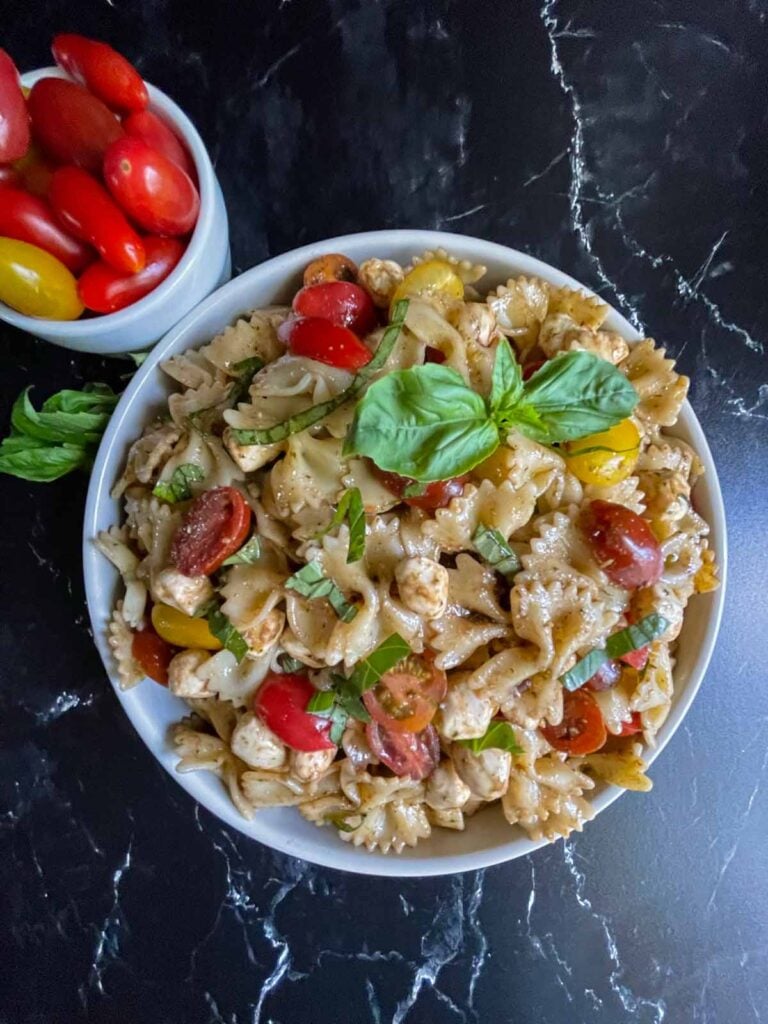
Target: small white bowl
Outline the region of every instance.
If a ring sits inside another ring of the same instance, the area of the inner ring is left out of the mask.
[[[470,819],[464,833],[435,829],[431,837],[399,855],[372,854],[341,841],[334,830],[309,824],[293,807],[259,811],[249,823],[238,814],[219,780],[208,772],[175,773],[176,756],[167,740],[167,728],[187,713],[187,706],[162,687],[147,680],[127,692],[120,690],[105,633],[120,583],[117,572],[92,544],[96,533],[120,521],[121,507],[108,493],[121,471],[128,447],[155,413],[163,408],[172,386],[159,369],[159,362],[190,347],[201,345],[247,310],[289,299],[300,282],[304,265],[323,252],[342,252],[357,262],[374,256],[406,262],[424,250],[443,247],[456,256],[488,265],[484,286],[499,284],[516,274],[537,275],[554,284],[583,288],[578,282],[537,259],[504,246],[459,235],[419,230],[391,230],[339,237],[300,248],[251,269],[217,291],[177,325],[153,351],[131,381],[113,415],[96,458],[87,499],[84,528],[84,571],[88,606],[96,643],[121,704],[154,756],[192,796],[227,825],[278,850],[318,864],[364,874],[384,876],[430,876],[477,869],[522,856],[545,844],[508,825],[498,807],[489,807]],[[705,475],[695,486],[696,507],[711,525],[711,540],[723,581],[719,591],[693,598],[687,610],[677,656],[673,707],[658,736],[658,746],[646,755],[651,762],[668,743],[686,713],[705,674],[717,636],[724,599],[726,567],[726,531],[724,510],[715,465],[700,424],[687,401],[673,432],[693,445],[705,466]],[[594,790],[592,804],[599,813],[625,792],[617,787],[601,785]],[[623,317],[611,309],[606,325],[632,341],[640,336]]]
[[[111,355],[141,350],[160,338],[191,309],[231,276],[228,222],[222,193],[205,146],[191,121],[173,101],[157,88],[147,83],[151,109],[169,123],[184,142],[195,163],[200,190],[200,210],[198,220],[186,250],[178,265],[164,281],[143,299],[115,313],[90,316],[72,321],[58,321],[26,316],[0,302],[0,318],[31,334],[72,350]],[[22,84],[30,88],[39,78],[56,77],[71,80],[60,68],[50,67],[25,73],[21,78]]]

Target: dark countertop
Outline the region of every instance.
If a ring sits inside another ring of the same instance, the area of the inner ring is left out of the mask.
[[[765,511],[768,464],[768,293],[766,289],[768,6],[763,0],[649,0],[643,3],[505,0],[267,0],[198,5],[185,0],[47,0],[35,5],[5,0],[2,42],[24,70],[49,62],[47,45],[54,30],[71,29],[110,39],[189,112],[211,149],[227,201],[237,270],[315,238],[383,226],[443,227],[524,248],[583,280],[666,345],[693,379],[691,397],[717,459],[728,513],[731,556],[729,594],[721,636],[706,681],[686,721],[652,770],[653,793],[625,796],[572,840],[485,872],[425,881],[353,877],[291,861],[221,827],[162,771],[133,731],[110,690],[86,625],[79,538],[86,480],[74,476],[44,487],[2,478],[0,781],[0,1022],[120,1021],[237,1024],[365,1024],[478,1021],[502,1024],[747,1024],[768,1018],[768,723]],[[31,381],[42,395],[92,378],[118,382],[127,365],[72,354],[1,327],[2,423],[18,390]]]

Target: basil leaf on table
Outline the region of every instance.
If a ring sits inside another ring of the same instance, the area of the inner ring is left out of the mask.
[[[193,463],[184,463],[177,467],[173,472],[170,479],[158,481],[153,490],[153,495],[169,503],[176,503],[188,500],[192,497],[191,483],[198,482],[203,479],[204,475],[202,468]]]
[[[611,635],[606,641],[605,647],[592,650],[559,678],[565,689],[572,691],[578,689],[586,683],[606,661],[617,659],[623,655],[646,646],[662,636],[670,626],[669,621],[658,613],[652,613],[637,622]]]
[[[48,401],[48,409],[35,410],[29,398],[30,386],[19,395],[13,406],[11,414],[11,423],[16,432],[26,434],[37,439],[61,443],[66,442],[82,446],[88,443],[97,444],[109,420],[113,408],[117,401],[117,395],[107,402],[102,398],[90,403],[80,411],[69,411]]]
[[[357,607],[346,599],[343,593],[333,580],[326,577],[322,567],[319,562],[313,561],[303,567],[286,580],[284,585],[288,589],[292,589],[308,599],[315,599],[326,598],[329,602],[340,619],[345,622],[349,622],[354,619],[358,611]]]
[[[359,488],[353,487],[344,493],[329,524],[317,535],[317,539],[321,538],[347,520],[349,531],[349,539],[347,563],[353,563],[360,560],[364,553],[366,532],[365,513],[361,494]]]
[[[468,749],[473,753],[478,753],[490,749],[500,749],[513,754],[520,754],[524,752],[517,741],[515,731],[509,723],[500,721],[493,721],[483,736],[474,738],[454,741],[459,745]]]
[[[15,435],[4,440],[0,446],[0,473],[5,473],[32,482],[50,482],[63,476],[78,468],[88,468],[93,460],[84,448],[67,445],[49,445],[37,439]]]

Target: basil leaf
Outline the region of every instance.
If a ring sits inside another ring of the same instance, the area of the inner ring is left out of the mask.
[[[498,428],[489,415],[485,399],[468,387],[458,372],[444,365],[428,364],[389,373],[371,385],[358,405],[343,448],[343,455],[367,455],[382,469],[425,482],[450,478],[467,472],[490,455],[499,444]]]
[[[259,560],[261,553],[261,548],[259,536],[254,534],[239,550],[223,561],[222,565],[253,564]]]
[[[510,408],[517,404],[522,393],[523,386],[521,369],[506,338],[502,338],[497,345],[496,354],[492,374],[492,382],[490,398],[490,405],[492,413],[496,413],[502,410]]]
[[[241,633],[237,631],[225,614],[218,607],[208,613],[207,618],[208,624],[212,634],[219,640],[226,649],[233,653],[239,663],[248,651],[248,645]]]
[[[78,468],[89,468],[91,461],[91,457],[84,448],[68,445],[52,446],[41,440],[27,437],[12,437],[5,440],[0,447],[0,473],[5,473],[30,482],[51,482]]]
[[[403,492],[402,497],[406,499],[411,498],[416,498],[424,496],[426,493],[428,485],[415,481],[407,485]]]
[[[191,483],[198,482],[203,479],[204,475],[202,468],[193,463],[183,463],[175,469],[169,480],[159,480],[153,489],[153,495],[169,503],[177,503],[192,498]]]
[[[365,817],[357,812],[351,812],[347,814],[337,814],[328,816],[326,820],[340,831],[347,833],[355,831],[360,827]],[[357,824],[350,824],[346,819],[350,817],[355,818],[361,818]]]
[[[359,695],[351,692],[347,685],[339,690],[338,697],[338,703],[346,713],[349,716],[366,723],[371,721],[371,716],[362,701]]]
[[[351,622],[359,611],[355,605],[347,601],[343,593],[334,582],[325,576],[323,569],[319,562],[314,561],[309,563],[286,580],[285,587],[296,591],[303,596],[312,599],[326,598],[329,602],[340,619],[345,622]]]
[[[230,392],[230,399],[234,405],[246,399],[254,376],[265,365],[261,358],[254,356],[239,361],[233,365],[232,369],[237,375]]]
[[[45,401],[41,408],[41,412],[56,412],[75,413],[84,411],[99,412],[112,411],[119,399],[108,385],[97,383],[87,383],[81,391],[65,389],[54,394]]]
[[[560,677],[563,686],[570,691],[576,690],[585,684],[606,661],[619,658],[623,655],[646,646],[663,635],[669,627],[670,622],[658,613],[651,613],[638,622],[613,634],[607,639],[605,648],[597,648],[578,661],[571,669]]]
[[[583,686],[599,669],[602,665],[610,659],[604,648],[596,648],[588,653],[585,657],[576,662],[574,666],[560,677],[560,681],[566,690],[573,691]]]
[[[349,536],[347,563],[352,563],[360,560],[364,553],[366,532],[365,513],[361,494],[359,488],[354,487],[344,493],[328,526],[317,535],[317,540],[339,526],[346,519],[348,524]]]
[[[130,352],[126,353],[126,357],[133,360],[137,369],[140,367],[149,355],[149,351],[142,351],[140,352]]]
[[[490,749],[500,749],[513,754],[520,754],[524,752],[517,741],[515,731],[509,723],[500,721],[493,721],[484,735],[480,737],[454,741],[459,745],[468,749],[473,753],[478,753]]]
[[[318,690],[310,699],[305,709],[311,713],[325,714],[331,710],[335,704],[336,698],[333,690]]]
[[[69,412],[53,407],[46,412],[35,410],[29,398],[29,386],[17,398],[12,408],[11,421],[13,428],[18,432],[46,441],[71,443],[80,446],[90,443],[95,444],[99,442],[110,417],[111,411],[91,412],[87,411]]]
[[[285,653],[279,655],[277,660],[280,667],[284,672],[290,674],[302,672],[306,671],[306,666],[299,660]]]
[[[516,553],[498,530],[479,524],[472,539],[476,549],[487,563],[510,582],[521,569],[520,560]]]
[[[356,665],[349,679],[353,692],[360,694],[376,685],[383,675],[411,653],[411,649],[407,642],[397,633],[393,633],[380,644],[371,654]]]
[[[336,746],[340,744],[350,714],[337,702],[337,694],[332,690],[316,692],[308,703],[306,709],[310,713],[329,719],[331,724],[329,732],[329,737]]]

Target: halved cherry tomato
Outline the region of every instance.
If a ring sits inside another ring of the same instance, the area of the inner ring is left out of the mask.
[[[53,173],[55,168],[44,156],[36,143],[32,142],[24,156],[13,164],[13,168],[17,173],[19,180],[18,184],[28,192],[40,198],[47,198]]]
[[[643,731],[643,726],[640,712],[633,712],[630,721],[622,723],[622,728],[619,735],[624,736],[633,735]]]
[[[529,380],[542,366],[544,366],[547,360],[537,360],[525,365],[522,369],[522,379],[525,381]]]
[[[620,656],[620,660],[625,663],[638,670],[642,670],[647,664],[650,652],[649,645],[626,653]]]
[[[427,511],[433,511],[447,506],[453,498],[462,495],[465,485],[470,479],[469,475],[442,481],[437,481],[423,485],[418,489],[424,492],[415,497],[403,497],[405,490],[417,484],[413,479],[379,469],[373,462],[369,461],[373,473],[381,482],[386,487],[395,495],[402,498],[407,505]]]
[[[49,156],[59,163],[75,165],[97,173],[101,170],[104,154],[108,146],[123,135],[122,127],[116,117],[100,100],[76,83],[56,78],[44,78],[37,81],[32,88],[28,101],[34,137]]]
[[[83,308],[77,293],[76,280],[66,266],[49,253],[37,247],[16,239],[0,238],[0,300],[25,315],[53,320],[75,320],[81,315]]]
[[[625,419],[606,430],[563,444],[561,450],[569,470],[583,483],[601,486],[608,486],[618,483],[628,477],[636,465],[639,453],[640,439],[639,431],[631,419]]]
[[[610,688],[617,684],[621,677],[621,669],[618,663],[614,659],[604,663],[598,670],[584,685],[590,690],[599,692]]]
[[[397,287],[391,300],[390,309],[400,300],[408,297],[440,295],[455,299],[462,299],[464,295],[464,284],[451,264],[443,260],[434,259],[418,264],[408,273]]]
[[[288,319],[278,329],[278,336],[295,355],[302,356],[336,367],[352,371],[359,369],[371,360],[373,354],[354,333],[347,328],[318,317]]]
[[[440,365],[445,363],[446,359],[445,355],[441,350],[431,346],[426,346],[425,350],[424,359],[425,364],[431,363]]]
[[[573,755],[584,755],[595,752],[603,746],[607,738],[607,732],[600,709],[591,694],[581,689],[572,692],[565,692],[563,719],[558,725],[549,725],[540,729],[546,740],[557,750]]]
[[[157,115],[148,109],[132,113],[122,120],[123,127],[127,136],[138,138],[155,150],[179,166],[194,182],[196,179],[196,170],[192,159],[184,145],[172,129]]]
[[[54,36],[52,52],[57,64],[82,83],[96,96],[110,107],[120,110],[142,110],[148,105],[148,92],[142,77],[129,61],[107,44],[75,34],[65,33]]]
[[[222,644],[211,632],[207,619],[201,617],[197,618],[186,614],[168,605],[160,603],[153,605],[151,613],[152,627],[162,639],[173,646],[185,648],[198,648],[217,651],[222,649]]]
[[[397,732],[389,730],[377,721],[371,721],[366,726],[366,736],[373,752],[381,762],[399,776],[409,776],[416,781],[428,778],[440,761],[440,746],[438,733],[430,723],[422,732]]]
[[[594,499],[582,514],[581,526],[604,572],[613,583],[626,588],[635,588],[657,582],[663,569],[663,560],[660,547],[647,522],[629,508],[619,504]]]
[[[239,491],[229,485],[205,491],[193,501],[174,537],[171,547],[171,561],[182,574],[190,577],[211,574],[244,543],[250,531],[251,509]]]
[[[357,284],[343,281],[332,281],[314,285],[306,286],[297,293],[293,301],[293,309],[298,317],[312,318],[317,317],[348,328],[357,335],[364,336],[376,326],[377,320],[376,309],[368,293]]]
[[[186,234],[193,228],[198,216],[200,205],[199,194],[191,179],[178,165],[150,147],[142,139],[126,137],[115,142],[105,153],[103,170],[105,181],[114,198],[136,223],[152,234],[176,236]]]
[[[432,658],[414,655],[408,657],[384,675],[376,686],[363,694],[363,700],[368,711],[374,719],[387,729],[394,732],[421,732],[432,720],[447,689],[447,678],[445,672],[436,668]]]
[[[72,273],[77,273],[92,260],[94,253],[85,245],[62,230],[48,204],[41,199],[17,188],[2,186],[0,190],[0,235],[28,242],[50,253],[63,263]]]
[[[150,627],[146,627],[142,630],[133,633],[131,651],[133,656],[148,677],[162,685],[168,685],[168,667],[175,653],[174,648],[163,639]]]
[[[85,171],[75,167],[64,167],[54,172],[50,189],[50,202],[61,223],[77,237],[90,243],[107,263],[123,273],[136,273],[144,267],[146,256],[143,244],[139,236],[99,182]]]
[[[341,254],[326,254],[310,262],[305,269],[303,277],[303,285],[308,286],[330,281],[349,281],[353,282],[357,280],[358,272],[357,265],[347,257]]]
[[[0,163],[8,163],[18,159],[26,153],[30,142],[29,116],[24,96],[21,89],[19,75],[14,62],[4,50],[0,49]]]
[[[267,676],[254,697],[254,711],[267,727],[285,743],[294,749],[302,751],[315,751],[335,748],[335,744],[328,738],[331,725],[329,719],[306,711],[307,704],[317,691],[307,677],[302,675],[272,673]]]
[[[79,279],[78,288],[81,300],[88,309],[101,313],[111,313],[131,305],[149,293],[171,273],[184,253],[184,245],[176,239],[148,236],[143,239],[146,256],[146,263],[143,269],[135,274],[125,275],[100,260],[88,267]]]

